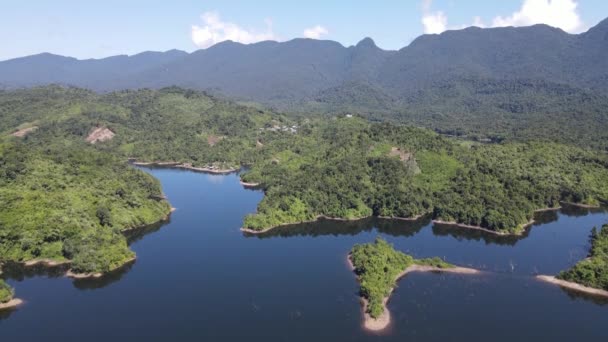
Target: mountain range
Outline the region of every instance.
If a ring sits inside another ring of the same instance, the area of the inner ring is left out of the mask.
[[[191,53],[175,50],[164,52],[145,52],[135,55],[83,60],[45,53],[0,62],[0,88],[14,88],[50,84],[70,85],[104,92],[124,89],[159,88],[173,85],[207,91],[246,101],[255,101],[278,109],[299,112],[353,112],[373,118],[413,122],[449,133],[479,134],[498,138],[524,128],[526,121],[540,114],[558,117],[566,123],[577,118],[592,124],[588,116],[603,123],[608,122],[605,111],[608,106],[608,18],[586,32],[574,35],[546,25],[536,25],[527,27],[483,28],[474,27],[419,37],[407,46],[397,51],[382,50],[368,37],[353,46],[346,47],[334,41],[303,39],[296,39],[284,42],[266,41],[247,45],[228,41]],[[475,130],[478,124],[497,126]],[[523,119],[524,125],[520,127],[515,123]]]

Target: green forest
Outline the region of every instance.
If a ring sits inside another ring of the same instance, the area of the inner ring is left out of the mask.
[[[135,169],[113,155],[99,151],[82,142],[59,139],[40,139],[33,138],[26,141],[11,139],[0,144],[0,205],[3,209],[0,213],[0,260],[20,262],[39,259],[61,261],[72,260],[72,271],[85,273],[94,272],[107,272],[120,266],[126,261],[134,257],[134,253],[130,251],[122,231],[160,221],[169,214],[170,206],[163,198],[159,182],[144,172]]]
[[[394,249],[392,245],[379,237],[372,243],[362,244],[357,244],[352,248],[349,256],[360,284],[360,294],[367,299],[368,303],[367,308],[367,313],[374,318],[378,318],[384,311],[384,306],[383,302],[384,298],[388,297],[392,290],[396,285],[397,277],[406,269],[413,264],[431,266],[439,268],[449,268],[454,266],[445,262],[439,258],[423,259],[417,260],[408,255]]]
[[[0,304],[6,303],[13,299],[14,292],[12,288],[1,279],[0,280]]]
[[[581,261],[569,270],[561,272],[557,277],[561,279],[578,283],[583,285],[608,291],[608,223],[599,230],[593,228],[590,239],[591,245],[591,250],[588,258]]]
[[[244,218],[243,227],[260,231],[279,225],[313,220],[321,216],[344,219],[357,219],[374,215],[386,217],[415,217],[426,215],[439,220],[478,226],[504,233],[518,234],[533,217],[535,210],[560,206],[560,201],[594,205],[608,202],[608,155],[593,149],[550,141],[530,141],[526,139],[487,144],[447,137],[430,130],[405,125],[372,122],[357,116],[293,116],[257,107],[242,105],[204,93],[174,87],[157,90],[128,90],[104,94],[71,87],[49,86],[0,92],[0,204],[4,209],[0,214],[0,260],[22,261],[36,259],[72,260],[74,269],[82,272],[107,271],[134,257],[120,231],[158,221],[166,216],[170,210],[157,180],[127,165],[127,160],[187,163],[196,167],[247,168],[241,175],[244,181],[260,184],[266,194],[255,212]],[[90,134],[97,129],[112,133],[106,139],[91,143]]]

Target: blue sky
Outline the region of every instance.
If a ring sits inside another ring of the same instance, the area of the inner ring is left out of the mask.
[[[192,51],[229,38],[247,43],[265,39],[286,40],[304,36],[338,41],[346,46],[355,44],[366,36],[372,37],[380,47],[387,49],[400,49],[422,33],[438,33],[447,29],[458,29],[475,24],[479,26],[522,26],[542,22],[576,33],[584,31],[608,16],[608,0],[511,0],[489,1],[459,0],[395,0],[377,1],[317,0],[299,1],[175,0],[171,1],[115,0],[94,1],[56,0],[52,1],[0,0],[0,60],[43,52],[49,52],[81,58],[97,58],[119,54],[132,54],[148,50],[162,51],[175,48],[188,51]]]

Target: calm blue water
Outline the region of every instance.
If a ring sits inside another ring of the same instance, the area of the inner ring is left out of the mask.
[[[437,341],[470,339],[499,341],[524,340],[606,340],[608,336],[608,305],[566,292],[560,288],[535,281],[531,276],[538,273],[553,274],[570,266],[587,254],[590,228],[608,222],[608,214],[570,208],[561,212],[547,212],[539,216],[538,223],[523,238],[501,238],[451,227],[434,226],[428,220],[415,222],[376,220],[343,223],[327,221],[277,229],[262,236],[247,236],[239,231],[244,215],[254,211],[263,194],[241,188],[237,175],[219,176],[165,169],[145,169],[161,180],[164,190],[176,211],[167,224],[131,234],[129,238],[138,257],[134,264],[104,279],[92,281],[74,281],[61,276],[61,270],[28,269],[7,269],[4,275],[26,303],[16,311],[0,313],[0,335],[3,341],[39,340],[45,337],[93,341],[132,340],[260,341]],[[440,256],[453,263],[485,269],[493,272],[479,276],[412,274],[401,280],[389,303],[394,322],[388,331],[379,337],[361,329],[361,313],[355,277],[345,264],[346,255],[354,244],[373,241],[378,234],[387,239],[398,249],[418,257]]]

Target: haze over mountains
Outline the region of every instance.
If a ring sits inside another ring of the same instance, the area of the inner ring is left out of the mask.
[[[55,83],[88,88],[99,91],[139,88],[157,88],[174,85],[219,93],[244,100],[251,100],[287,110],[333,112],[356,111],[374,118],[386,118],[411,121],[440,130],[457,132],[468,124],[467,132],[475,133],[474,126],[481,121],[498,125],[489,132],[498,135],[504,134],[504,129],[519,129],[500,125],[501,120],[512,121],[538,114],[559,116],[573,115],[581,120],[606,122],[605,114],[600,114],[608,104],[608,18],[583,34],[573,35],[547,25],[483,29],[474,27],[435,35],[423,35],[399,51],[386,51],[377,47],[371,38],[365,38],[355,46],[345,47],[337,42],[305,39],[296,39],[285,42],[268,41],[247,45],[228,41],[191,53],[174,50],[163,52],[146,52],[132,56],[117,56],[95,60],[80,60],[46,53],[0,62],[0,86],[6,88],[25,87]]]

